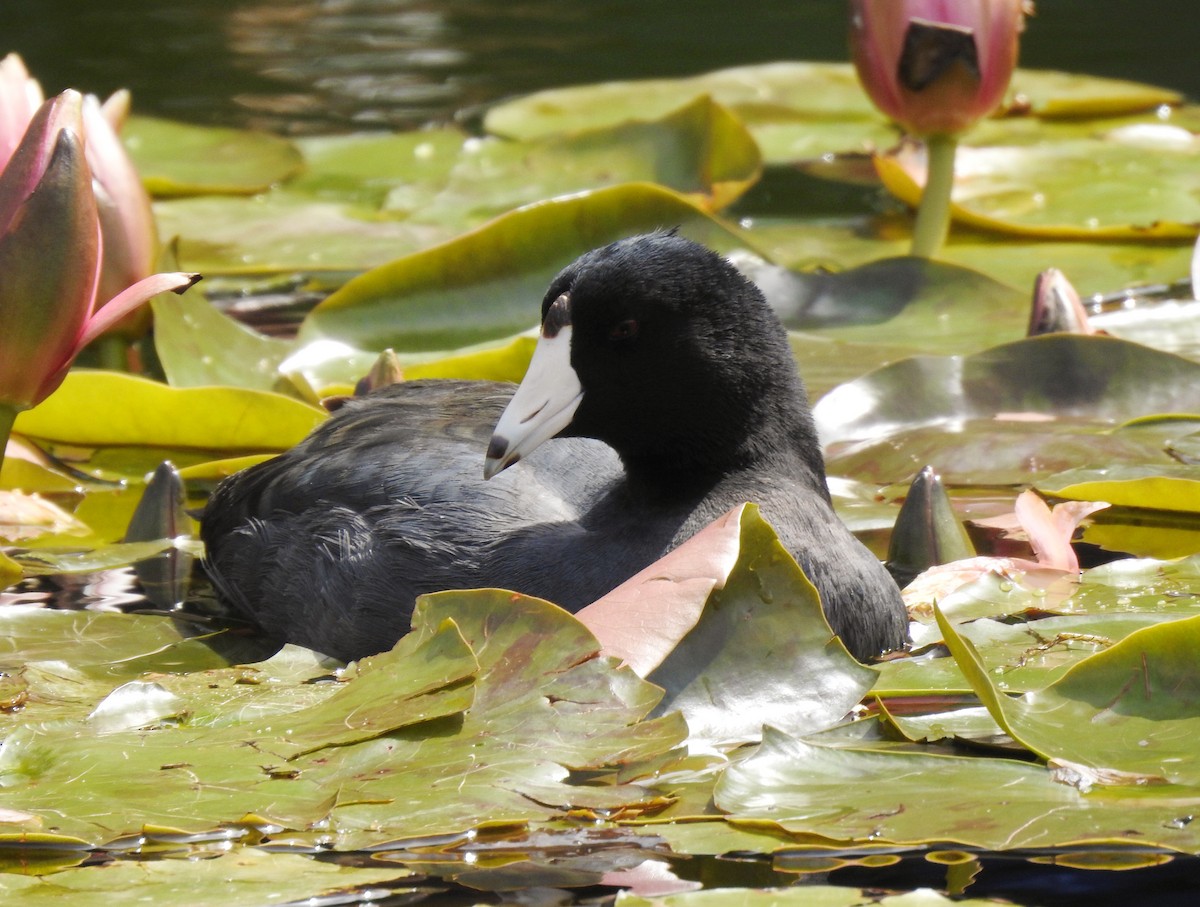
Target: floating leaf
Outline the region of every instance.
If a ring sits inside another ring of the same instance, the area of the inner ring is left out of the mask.
[[[254,848],[239,848],[236,852],[198,859],[173,859],[121,861],[42,875],[0,874],[0,893],[11,902],[33,906],[70,903],[79,907],[98,907],[125,899],[133,890],[159,907],[194,907],[199,904],[280,904],[332,896],[337,897],[350,888],[371,886],[408,877],[411,871],[399,866],[353,867],[317,861],[305,856],[267,852]]]
[[[997,346],[968,356],[916,357],[885,366],[824,396],[813,409],[823,441],[827,444],[976,419],[1004,418],[1055,419],[1073,417],[1115,423],[1154,413],[1200,410],[1200,364],[1134,344],[1103,336],[1046,335]]]
[[[121,136],[148,190],[155,196],[164,197],[211,194],[229,194],[248,195],[264,191],[296,174],[304,164],[296,146],[285,139],[270,134],[217,127],[204,127],[145,117],[132,117],[124,127]]]
[[[1123,465],[1096,469],[1073,469],[1048,477],[1038,483],[1038,489],[1055,497],[1089,501],[1104,501],[1117,506],[1200,513],[1200,475],[1194,466],[1170,465],[1152,466]]]
[[[210,385],[224,385],[267,391],[286,392],[294,387],[280,377],[278,365],[292,353],[294,344],[264,336],[222,314],[208,301],[195,295],[184,297],[171,295],[153,300],[155,349],[169,384],[174,387],[194,387]]]
[[[1200,848],[1200,831],[1176,820],[1188,810],[1172,797],[1133,797],[1118,791],[1097,790],[1087,795],[1072,787],[1057,783],[1045,768],[1023,762],[990,758],[945,756],[905,752],[877,752],[819,746],[772,731],[754,754],[728,767],[713,793],[717,805],[737,819],[773,822],[792,833],[818,835],[826,839],[922,844],[951,842],[994,850],[1059,847],[1083,841],[1137,841],[1140,846],[1156,845],[1190,852]],[[1179,789],[1178,796],[1195,797],[1197,789]]]
[[[1184,99],[1178,92],[1143,83],[1048,70],[1018,69],[1014,74],[1010,91],[1015,97],[1018,106],[1027,107],[1033,115],[1049,118],[1077,118],[1121,115],[1181,103]]]
[[[1200,641],[1200,617],[1168,622],[1136,631],[1119,643],[1076,664],[1052,685],[1013,700],[995,688],[973,645],[961,637],[939,611],[939,625],[950,650],[986,707],[1008,734],[1045,759],[1064,760],[1097,769],[1112,769],[1141,776],[1140,784],[1182,784],[1200,787],[1200,759],[1193,744],[1200,729],[1200,669],[1194,656]],[[1080,784],[1082,791],[1106,783],[1101,776]]]
[[[1029,238],[1096,240],[1194,240],[1200,228],[1199,178],[1200,141],[1193,147],[1148,154],[1145,149],[1110,140],[1092,139],[1027,147],[962,148],[956,160],[956,177],[961,188],[956,189],[951,212],[955,220],[967,226]],[[905,163],[892,156],[879,156],[875,165],[887,190],[912,207],[920,203],[919,182]]]
[[[324,411],[276,394],[228,387],[173,388],[149,380],[111,372],[77,370],[68,375],[61,388],[39,406],[20,415],[14,430],[32,437],[83,445],[151,445],[169,448],[198,448],[208,450],[281,450],[298,442],[325,417]]]
[[[553,275],[581,253],[627,235],[668,225],[679,225],[683,234],[719,248],[740,245],[735,234],[678,194],[650,184],[629,184],[528,206],[494,220],[486,226],[447,243],[394,261],[352,280],[313,310],[300,329],[301,340],[330,336],[364,349],[394,348],[397,352],[446,349],[511,335],[537,325],[538,305]]]

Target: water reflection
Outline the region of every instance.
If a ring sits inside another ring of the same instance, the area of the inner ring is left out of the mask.
[[[307,126],[323,129],[335,123],[347,127],[403,126],[439,117],[457,104],[460,92],[453,77],[455,69],[464,66],[469,56],[450,42],[455,33],[436,3],[398,3],[393,0],[345,0],[335,3],[318,0],[296,3],[259,2],[234,9],[222,24],[229,48],[237,58],[254,62],[257,73],[283,85],[280,90],[239,92],[231,98],[264,127],[297,131]]]
[[[722,67],[784,59],[846,59],[842,3],[763,0],[746,8],[731,7],[722,0],[575,0],[188,0],[56,0],[51,18],[45,0],[5,0],[5,42],[0,51],[17,50],[53,93],[71,85],[106,94],[122,86],[133,89],[137,111],[198,122],[253,126],[293,134],[371,128],[410,128],[432,121],[444,121],[497,99],[546,87],[604,80],[684,75]],[[1022,63],[1156,81],[1200,97],[1200,82],[1189,31],[1175,25],[1195,15],[1190,0],[1159,0],[1151,17],[1122,0],[1057,0],[1043,4],[1025,37]]]

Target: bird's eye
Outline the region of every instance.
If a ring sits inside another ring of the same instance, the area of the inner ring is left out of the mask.
[[[639,328],[639,323],[634,319],[626,319],[619,322],[611,328],[609,336],[612,341],[621,341],[630,339],[637,335]]]

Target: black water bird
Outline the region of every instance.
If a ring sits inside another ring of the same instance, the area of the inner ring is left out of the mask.
[[[224,598],[271,635],[347,660],[384,650],[406,632],[416,596],[441,589],[500,587],[540,596],[574,611],[593,601],[741,502],[755,501],[818,589],[831,625],[854,655],[864,659],[904,644],[907,618],[896,586],[875,557],[853,537],[832,510],[818,439],[785,331],[757,288],[720,256],[677,235],[657,233],[627,239],[581,256],[552,282],[542,304],[542,331],[528,373],[519,387],[494,382],[416,381],[394,385],[349,402],[289,452],[224,480],[208,502],[202,524],[209,571]]]

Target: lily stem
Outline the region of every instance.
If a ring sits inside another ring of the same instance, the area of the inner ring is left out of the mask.
[[[0,404],[0,469],[2,469],[4,460],[7,443],[18,412],[15,408],[5,404]]]
[[[914,228],[911,255],[930,259],[940,250],[948,234],[950,222],[950,207],[954,178],[954,168],[957,145],[957,138],[947,135],[933,135],[925,139],[927,151],[927,176]]]

